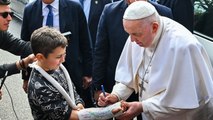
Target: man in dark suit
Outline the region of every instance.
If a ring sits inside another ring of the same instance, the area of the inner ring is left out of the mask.
[[[113,0],[115,1],[109,0],[73,0],[75,1],[79,1],[83,8],[86,16],[88,25],[90,32],[91,37],[93,45],[93,46],[95,45],[97,30],[98,23],[102,12],[105,5],[112,2],[119,1],[117,0]]]
[[[21,38],[24,40],[29,41],[31,35],[33,31],[41,27],[46,25],[46,21],[47,21],[50,10],[48,7],[49,4],[52,8],[53,16],[53,27],[57,29],[62,33],[67,32],[71,32],[71,35],[68,36],[69,41],[66,53],[66,60],[64,64],[68,71],[75,86],[77,91],[84,100],[84,96],[86,96],[85,90],[82,88],[91,81],[92,61],[92,45],[91,40],[89,36],[89,33],[85,16],[83,11],[80,5],[77,3],[73,1],[69,0],[37,0],[27,5],[24,11],[23,24],[22,23]],[[24,80],[28,80],[28,78],[24,77],[23,76]],[[89,103],[89,101],[85,101],[85,103]],[[25,84],[22,86],[25,87]]]
[[[136,1],[134,0],[122,0],[106,5],[103,11],[99,22],[97,35],[97,39],[94,50],[93,77],[93,84],[96,90],[95,95],[95,99],[100,94],[101,90],[100,86],[103,84],[105,88],[106,92],[111,92],[112,88],[115,83],[114,79],[116,66],[123,48],[126,41],[128,37],[128,35],[124,30],[122,22],[123,16],[125,10],[131,2]],[[155,7],[160,14],[164,16],[166,16],[172,18],[172,14],[170,9],[164,6],[151,2]],[[139,96],[135,96],[136,99]]]
[[[91,0],[89,15],[88,20],[88,25],[90,32],[91,37],[93,45],[93,46],[95,45],[97,30],[98,23],[102,12],[105,5],[111,2],[111,0]]]
[[[73,0],[80,3],[84,11],[87,21],[87,22],[89,29],[91,37],[93,48],[94,48],[96,40],[97,30],[97,28],[101,14],[105,5],[112,2],[116,1],[118,0],[111,1],[113,0]],[[93,90],[91,86],[88,87],[90,88],[88,88],[91,93],[92,94],[93,94]],[[91,98],[92,96],[91,100],[92,98],[94,105],[95,103],[95,101],[92,95]]]
[[[170,8],[171,8],[174,20],[178,22],[184,26],[190,31],[193,32],[194,15],[194,11],[193,4],[192,0],[158,0],[158,3],[162,5],[164,5]]]

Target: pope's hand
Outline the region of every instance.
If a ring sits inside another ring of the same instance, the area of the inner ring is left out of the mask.
[[[102,92],[99,96],[98,103],[99,106],[105,106],[118,102],[118,97],[117,96],[113,94],[105,93],[106,96],[105,97],[103,93]]]
[[[132,119],[137,116],[141,114],[143,112],[142,103],[140,102],[128,102],[122,101],[121,104],[121,108],[123,108],[125,112],[120,116],[119,115],[118,119],[123,120],[128,120]]]

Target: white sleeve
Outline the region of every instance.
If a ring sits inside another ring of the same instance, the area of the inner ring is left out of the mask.
[[[111,94],[115,94],[118,98],[120,100],[124,100],[128,99],[131,94],[132,94],[134,90],[131,88],[130,88],[127,86],[121,83],[116,83],[118,84],[115,84],[111,93]]]
[[[160,94],[156,96],[152,97],[146,100],[142,101],[143,112],[144,114],[147,118],[156,120],[157,119],[162,119],[169,118],[178,114],[179,114],[183,113],[187,111],[186,109],[182,109],[167,107],[161,105],[159,101]]]

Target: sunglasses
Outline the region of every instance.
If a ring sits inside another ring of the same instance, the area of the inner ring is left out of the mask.
[[[3,18],[7,18],[9,14],[12,18],[14,14],[13,12],[2,12],[4,13],[0,13],[0,14]]]
[[[0,0],[0,4],[2,5],[6,5],[10,4],[11,0]]]

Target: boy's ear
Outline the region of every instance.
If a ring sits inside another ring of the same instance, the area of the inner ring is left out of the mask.
[[[36,57],[38,61],[42,61],[45,57],[44,58],[43,54],[39,53],[35,55],[37,56],[34,57]]]

